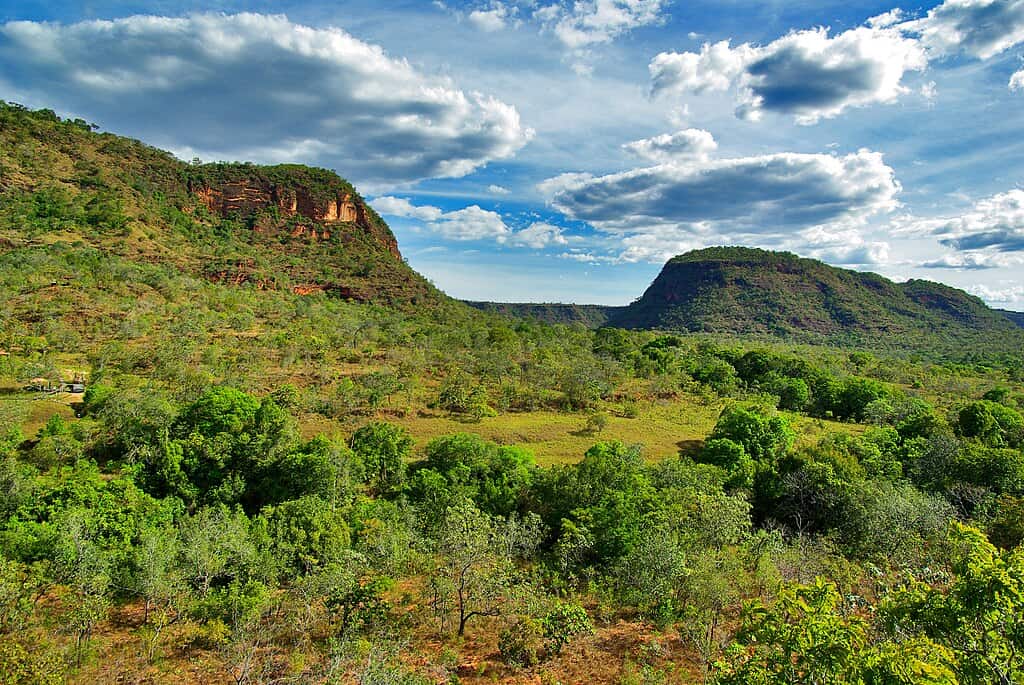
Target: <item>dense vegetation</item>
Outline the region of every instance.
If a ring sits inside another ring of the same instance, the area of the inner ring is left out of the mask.
[[[0,452],[0,682],[425,682],[1012,683],[1024,680],[1024,366],[1018,348],[983,347],[956,355],[799,345],[776,341],[547,324],[477,311],[424,289],[430,308],[357,301],[326,291],[303,294],[256,280],[206,278],[203,262],[222,253],[264,261],[268,281],[283,282],[281,236],[254,236],[237,218],[207,216],[187,196],[161,195],[195,169],[150,148],[41,113],[0,109],[0,301]],[[333,180],[315,171],[203,165],[204,171],[298,183]],[[306,257],[315,253],[331,278],[353,278],[346,252],[303,243],[285,246]],[[382,267],[364,275],[367,292],[398,293],[388,281],[408,268],[368,241]],[[85,395],[48,394],[44,388],[77,375],[86,381]],[[74,169],[88,161],[99,165],[92,185]]]

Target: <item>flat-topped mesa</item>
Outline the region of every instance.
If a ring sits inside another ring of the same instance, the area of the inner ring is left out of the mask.
[[[867,340],[874,344],[884,341],[905,347],[912,338],[926,340],[936,332],[966,340],[975,340],[978,333],[986,335],[1010,335],[1016,332],[1010,317],[990,309],[980,299],[958,289],[936,283],[914,280],[899,284],[872,273],[839,268],[789,253],[734,246],[705,248],[671,258],[641,298],[622,309],[610,313],[608,325],[620,327],[783,337],[793,340],[858,342]]]
[[[336,235],[345,235],[342,224],[354,225],[371,236],[397,259],[401,259],[396,239],[383,221],[362,200],[349,184],[332,172],[295,165],[281,165],[274,167],[217,164],[195,168],[188,184],[189,191],[212,213],[225,218],[234,217],[251,221],[256,232],[272,232],[286,228],[282,219],[295,217],[309,221],[288,221],[287,230],[292,237],[303,237],[312,241],[327,240]]]

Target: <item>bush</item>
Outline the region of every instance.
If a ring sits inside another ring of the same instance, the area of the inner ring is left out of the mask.
[[[24,644],[16,638],[0,640],[0,682],[15,685],[58,685],[64,682],[63,669],[59,656],[51,649],[41,649],[41,645],[34,641]]]
[[[498,648],[503,660],[510,665],[520,667],[530,667],[539,664],[544,635],[541,623],[530,617],[517,617],[499,634],[498,643]]]
[[[594,412],[588,416],[585,426],[585,432],[592,434],[599,434],[605,429],[608,423],[608,416],[603,412]]]
[[[594,633],[594,627],[585,609],[578,604],[570,603],[561,603],[544,617],[541,622],[548,652],[552,654],[560,654],[564,647],[574,638],[581,635],[589,635]]]

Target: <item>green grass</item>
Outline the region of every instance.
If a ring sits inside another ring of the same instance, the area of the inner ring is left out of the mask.
[[[679,400],[640,403],[638,416],[632,419],[608,413],[608,425],[599,433],[584,431],[588,414],[547,411],[507,413],[474,422],[466,421],[439,411],[422,410],[397,417],[383,411],[379,416],[351,418],[342,423],[317,416],[307,416],[302,421],[302,433],[308,437],[321,433],[344,438],[359,426],[372,420],[385,420],[404,426],[415,439],[418,453],[431,439],[460,432],[473,433],[500,444],[517,445],[532,451],[539,466],[576,463],[594,443],[603,440],[618,440],[627,444],[642,444],[645,458],[655,461],[677,455],[681,450],[698,446],[712,430],[726,401],[722,400],[706,403],[697,398],[684,398]],[[798,435],[798,446],[814,445],[828,432],[862,433],[867,426],[811,418],[796,414],[786,413]]]

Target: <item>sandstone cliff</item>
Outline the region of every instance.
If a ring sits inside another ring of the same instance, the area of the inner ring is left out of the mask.
[[[364,231],[396,259],[402,259],[395,237],[383,221],[370,209],[349,184],[327,170],[287,165],[264,167],[242,164],[201,165],[194,169],[188,183],[189,191],[212,213],[224,218],[233,217],[247,222],[254,231],[267,233],[285,231],[293,238],[303,238],[314,242],[333,239],[337,233],[354,229]]]

